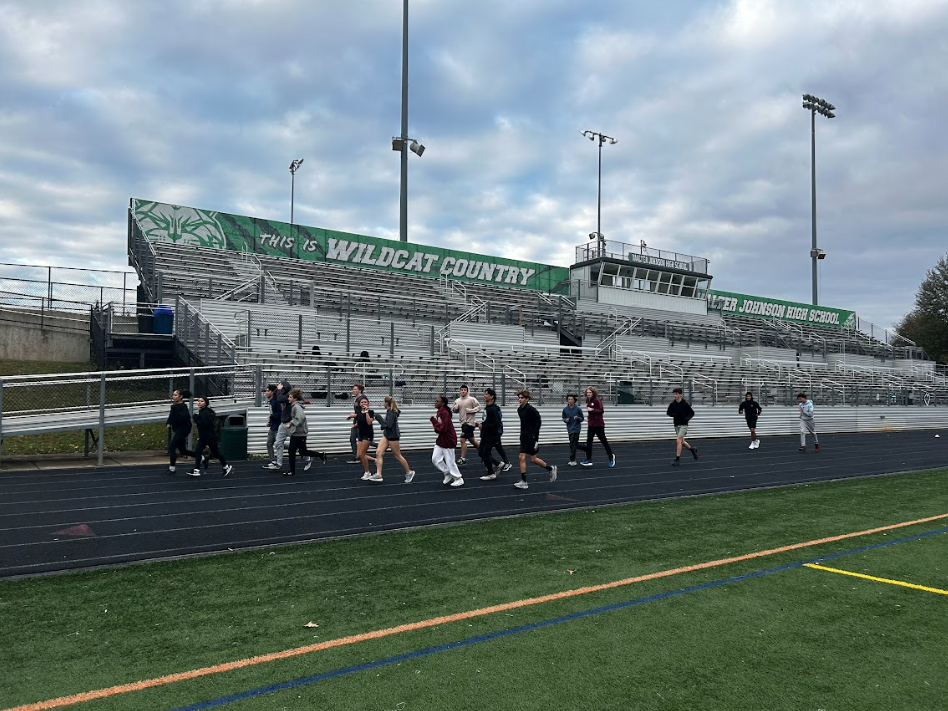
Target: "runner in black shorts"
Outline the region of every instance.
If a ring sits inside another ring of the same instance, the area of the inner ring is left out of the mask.
[[[549,465],[537,456],[539,449],[538,443],[542,421],[539,413],[529,402],[531,395],[528,390],[522,390],[517,394],[520,404],[518,408],[518,415],[521,421],[520,442],[520,454],[519,459],[521,475],[521,480],[513,485],[520,489],[528,489],[526,474],[526,458],[530,456],[530,461],[547,470],[551,482],[555,482],[557,477],[557,467]]]
[[[745,400],[739,405],[739,414],[744,414],[747,425],[750,431],[751,441],[749,449],[754,449],[759,448],[759,441],[756,435],[757,418],[763,410],[760,406],[754,399],[753,393],[748,391],[745,396]]]

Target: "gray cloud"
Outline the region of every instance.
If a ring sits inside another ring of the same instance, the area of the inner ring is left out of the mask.
[[[724,3],[571,2],[443,2],[412,0],[410,129],[429,149],[410,165],[410,236],[414,241],[568,265],[596,221],[596,147],[579,136],[582,129],[602,130],[620,141],[603,149],[602,229],[608,238],[709,257],[716,288],[804,301],[810,296],[810,126],[799,95],[814,92],[839,106],[837,120],[817,122],[819,244],[829,255],[821,267],[821,303],[852,309],[884,326],[908,312],[923,274],[946,250],[944,197],[948,151],[941,123],[946,112],[948,4],[942,0],[855,2],[736,0]],[[401,3],[222,0],[122,3],[117,0],[32,3],[20,0],[0,4],[0,222],[0,261],[121,268],[125,259],[124,207],[133,196],[282,219],[289,217],[289,159],[305,157],[296,185],[296,219],[317,226],[388,237],[398,236],[398,156],[389,149],[400,122]]]

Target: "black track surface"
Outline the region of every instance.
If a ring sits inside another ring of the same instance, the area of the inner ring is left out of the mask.
[[[550,484],[546,472],[528,463],[529,490],[521,491],[511,485],[519,478],[517,465],[494,482],[481,482],[478,477],[485,472],[476,460],[461,469],[467,484],[461,488],[444,487],[430,462],[430,451],[406,452],[408,460],[418,473],[413,484],[403,485],[403,471],[389,454],[383,484],[360,482],[361,467],[332,459],[292,478],[263,470],[258,462],[237,463],[233,476],[223,479],[216,462],[204,478],[188,478],[182,465],[175,476],[165,475],[166,466],[124,467],[34,472],[13,472],[0,476],[0,577],[37,574],[424,526],[619,503],[741,490],[944,467],[948,465],[948,434],[921,431],[904,433],[839,434],[821,437],[822,452],[799,453],[796,437],[766,437],[758,450],[747,450],[747,439],[698,440],[699,462],[685,452],[679,468],[669,466],[674,454],[674,441],[616,444],[617,466],[607,469],[599,443],[595,444],[598,460],[593,468],[566,466],[567,450],[563,445],[544,447],[540,455],[559,467],[559,481]]]

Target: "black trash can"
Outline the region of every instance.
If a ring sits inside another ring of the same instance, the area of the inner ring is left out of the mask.
[[[248,456],[248,434],[249,428],[246,424],[246,419],[244,415],[231,415],[226,417],[221,427],[219,445],[221,453],[228,462],[246,460]]]
[[[628,381],[619,381],[617,384],[617,404],[634,404],[635,400],[634,390],[632,382]]]

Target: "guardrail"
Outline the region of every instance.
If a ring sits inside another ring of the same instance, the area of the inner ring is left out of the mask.
[[[252,367],[235,367],[225,368],[179,368],[152,370],[127,370],[0,377],[0,455],[3,437],[64,431],[85,431],[85,455],[90,451],[90,438],[97,449],[99,465],[103,462],[105,427],[166,421],[171,393],[186,388],[196,395],[209,395],[216,412],[221,415],[244,410],[258,399],[258,381]]]

